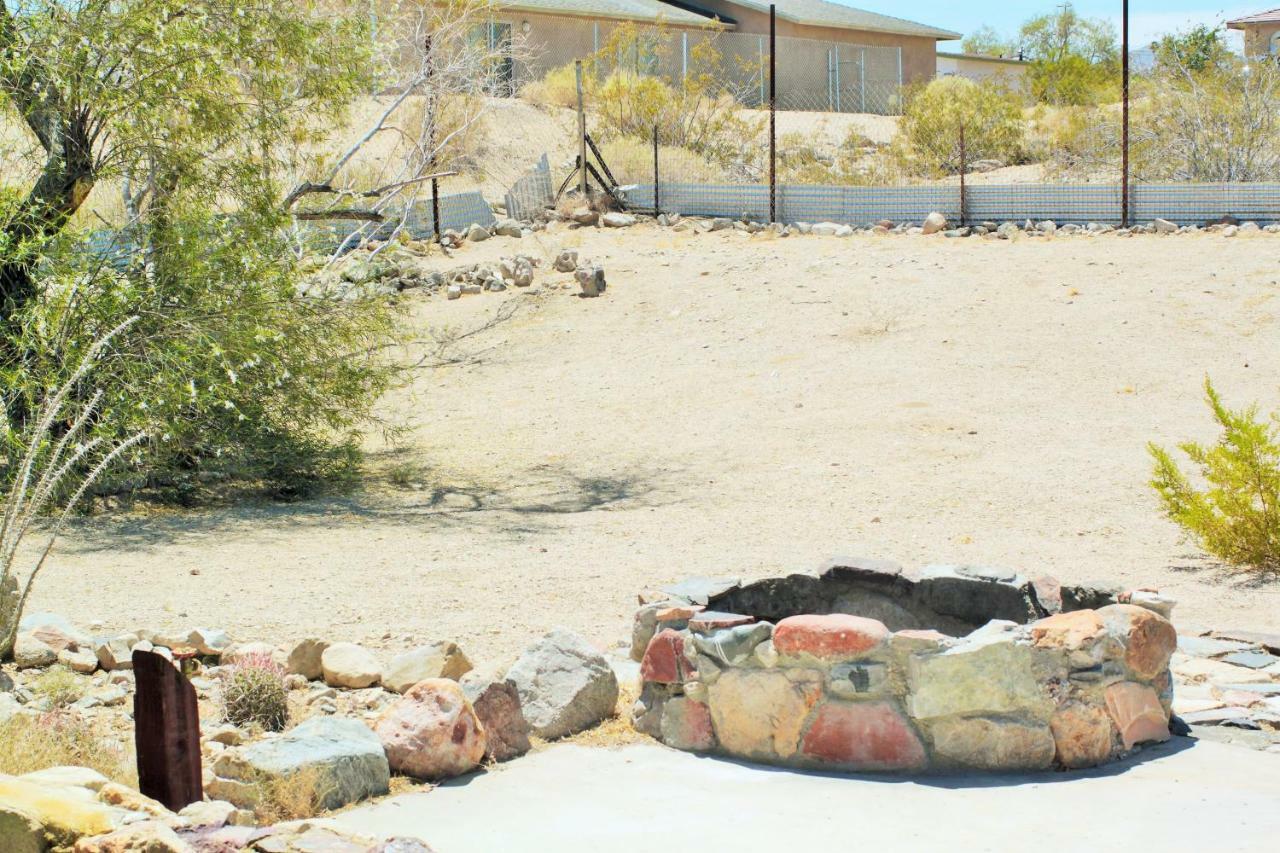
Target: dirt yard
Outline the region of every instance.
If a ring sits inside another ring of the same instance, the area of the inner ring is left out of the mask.
[[[446,267],[524,250],[549,258],[566,246],[605,264],[611,285],[605,297],[586,301],[544,283],[570,279],[543,268],[533,292],[411,298],[422,326],[475,326],[509,299],[524,306],[516,318],[462,346],[478,363],[422,372],[412,388],[386,401],[386,413],[410,426],[399,448],[372,439],[369,483],[354,495],[303,503],[82,522],[54,556],[32,604],[108,630],[200,624],[227,628],[236,638],[283,641],[311,634],[401,648],[406,639],[455,638],[478,660],[499,663],[548,627],[562,623],[610,645],[627,635],[637,591],[697,574],[761,575],[812,568],[832,553],[879,555],[917,566],[932,562],[989,563],[1071,579],[1155,586],[1178,599],[1180,625],[1280,630],[1280,580],[1255,580],[1207,560],[1160,515],[1150,488],[1146,443],[1215,437],[1199,386],[1208,373],[1230,403],[1280,407],[1280,238],[1200,236],[999,241],[893,237],[752,239],[741,233],[677,234],[646,225],[622,231],[557,231],[524,241],[497,239],[463,249]]]

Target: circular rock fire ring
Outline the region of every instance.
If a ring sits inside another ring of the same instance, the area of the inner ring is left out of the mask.
[[[886,560],[836,559],[814,574],[797,574],[743,585],[735,580],[698,578],[651,595],[636,614],[631,655],[641,661],[642,693],[632,712],[636,728],[673,747],[781,765],[828,770],[905,772],[1093,767],[1127,754],[1145,743],[1168,739],[1172,689],[1168,665],[1177,638],[1168,616],[1173,603],[1149,591],[1129,593],[1089,586],[1064,587],[1049,577],[1030,580],[1014,572],[963,566],[932,566],[913,574]]]

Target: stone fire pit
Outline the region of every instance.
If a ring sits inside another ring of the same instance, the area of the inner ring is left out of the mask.
[[[914,575],[887,561],[838,558],[817,572],[742,584],[734,580],[699,578],[667,589],[637,612],[632,653],[641,662],[642,693],[632,713],[637,728],[673,747],[795,767],[888,772],[1078,768],[1106,763],[1148,742],[1168,740],[1172,686],[1168,665],[1177,637],[1167,617],[1173,603],[1148,590],[1132,593],[1086,586],[1064,587],[1049,577],[1032,581],[1012,571],[933,565]]]

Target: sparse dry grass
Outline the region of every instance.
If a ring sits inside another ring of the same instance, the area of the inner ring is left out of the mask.
[[[259,798],[254,810],[259,822],[264,825],[286,821],[316,817],[324,811],[323,803],[328,791],[328,783],[324,774],[314,767],[308,767],[286,776],[266,778],[257,783]]]
[[[18,715],[0,725],[0,773],[18,775],[58,766],[80,766],[90,768],[113,780],[132,787],[137,787],[137,776],[130,746],[113,741],[87,720],[71,713],[55,711],[41,716]]]
[[[55,665],[44,671],[30,683],[30,689],[37,698],[47,699],[55,709],[65,708],[77,701],[86,694],[86,681],[63,665]]]

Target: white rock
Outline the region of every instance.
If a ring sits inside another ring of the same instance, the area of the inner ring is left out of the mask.
[[[321,657],[323,675],[326,684],[335,687],[342,687],[356,689],[368,687],[379,683],[382,669],[380,662],[372,652],[354,643],[337,643],[326,648]]]
[[[945,216],[940,213],[935,211],[930,213],[925,219],[920,230],[922,234],[928,235],[940,232],[947,228],[947,220]]]

